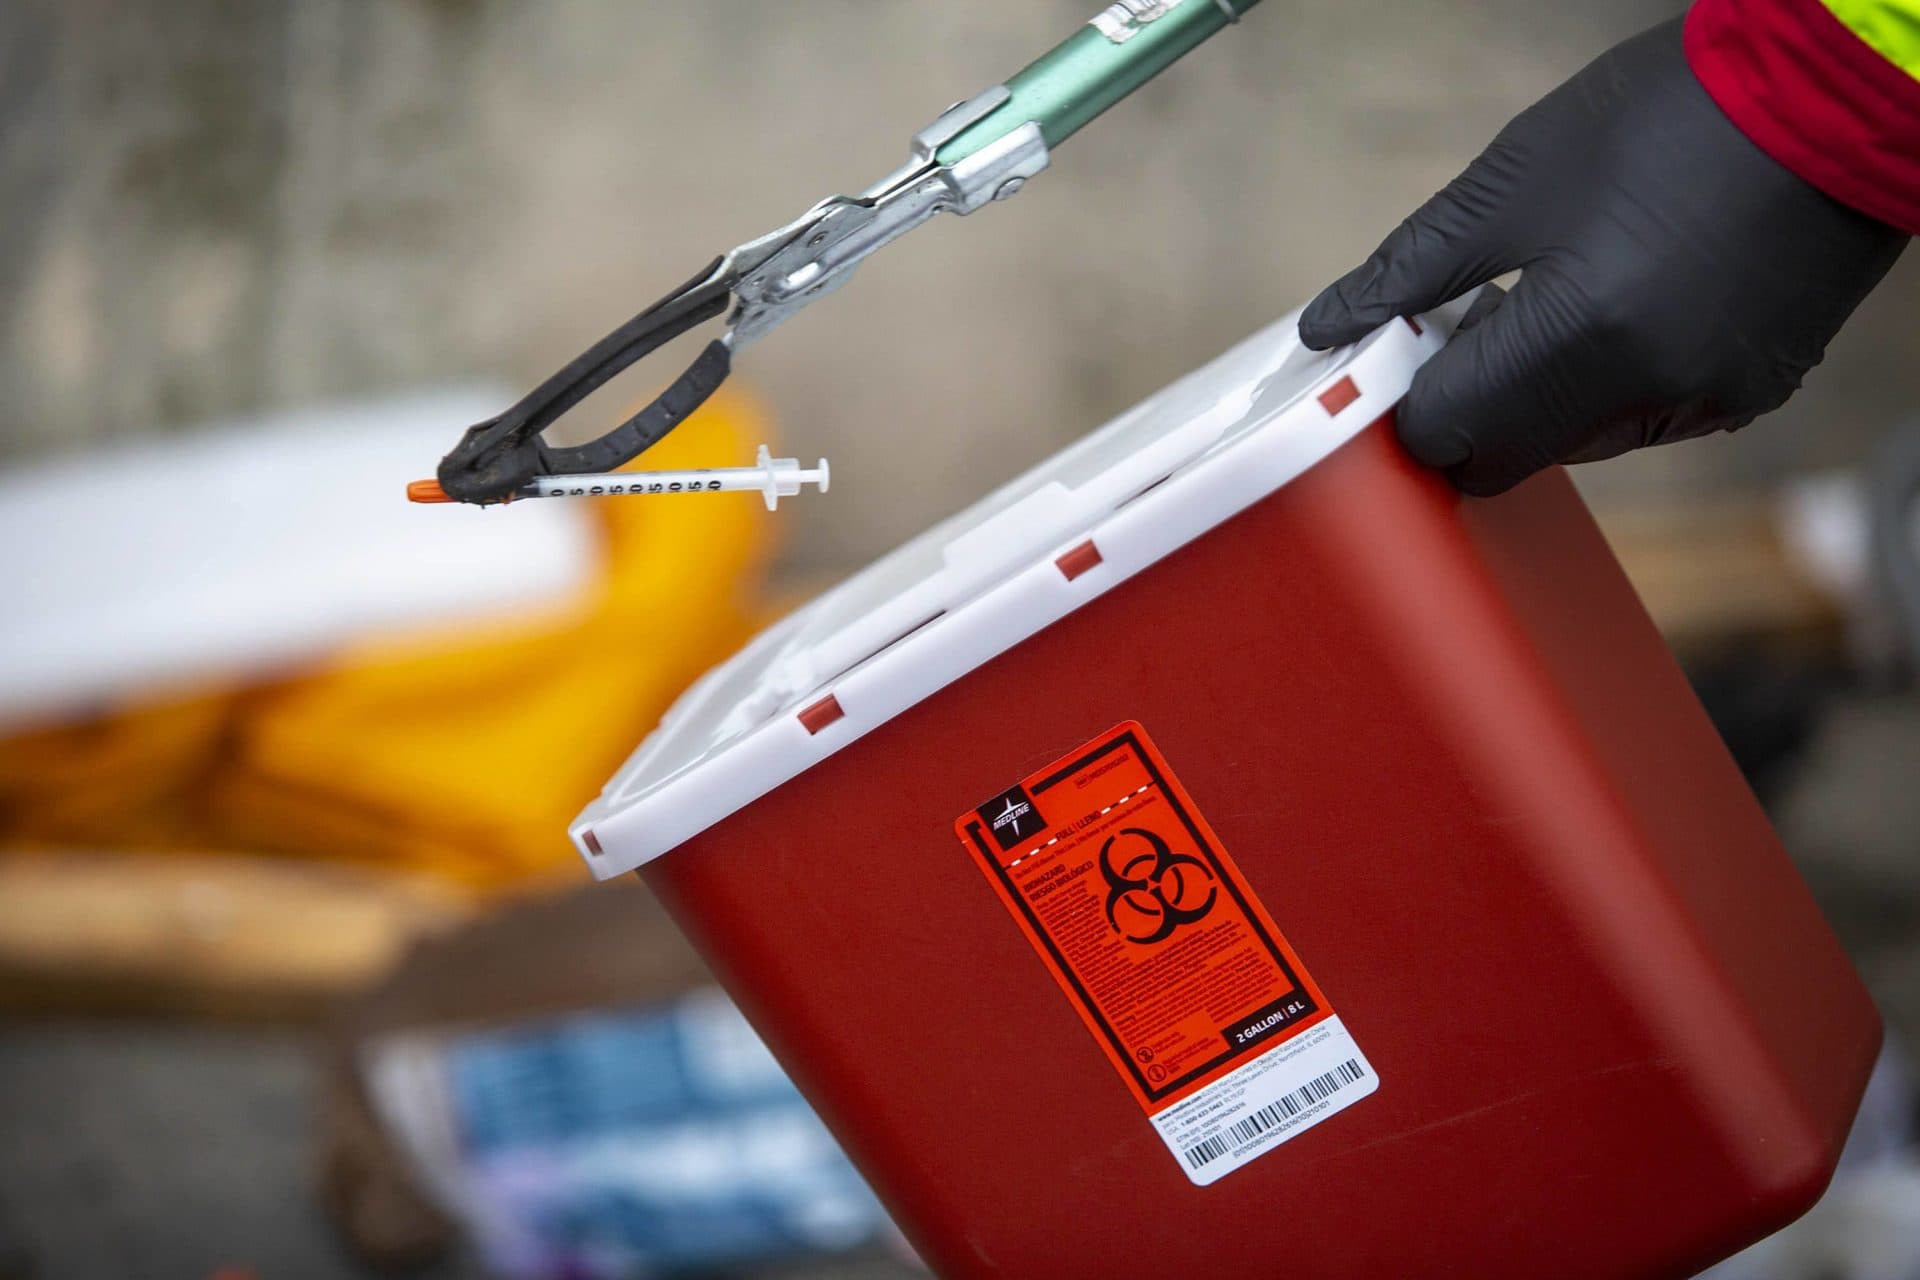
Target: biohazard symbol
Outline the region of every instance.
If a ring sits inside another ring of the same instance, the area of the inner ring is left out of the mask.
[[[1133,944],[1151,944],[1166,939],[1179,927],[1205,919],[1219,895],[1213,871],[1192,855],[1174,853],[1158,834],[1141,828],[1126,828],[1106,841],[1100,853],[1100,870],[1109,888],[1105,914],[1112,928]],[[1115,846],[1130,837],[1145,844],[1136,844],[1116,862]]]

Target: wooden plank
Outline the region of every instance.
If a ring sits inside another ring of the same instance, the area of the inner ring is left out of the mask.
[[[245,1019],[305,1018],[384,973],[414,940],[449,928],[474,913],[468,899],[437,884],[356,867],[239,856],[60,852],[0,855],[0,1010],[12,1012],[158,1013]]]
[[[1775,504],[1762,499],[1730,498],[1716,500],[1597,504],[1595,514],[1615,552],[1662,632],[1675,647],[1687,651],[1745,639],[1788,639],[1815,646],[1838,643],[1843,619],[1840,604],[1817,584],[1782,538]]]

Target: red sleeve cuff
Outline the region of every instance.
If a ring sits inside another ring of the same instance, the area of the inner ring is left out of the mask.
[[[1686,19],[1684,38],[1689,63],[1713,99],[1737,126],[1773,158],[1836,199],[1913,234],[1920,234],[1920,81],[1876,52],[1817,0],[1698,0]]]

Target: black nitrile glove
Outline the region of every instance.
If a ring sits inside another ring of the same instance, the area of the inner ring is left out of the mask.
[[[1509,295],[1490,288],[1470,312],[1461,334],[1419,372],[1399,413],[1398,430],[1408,451],[1473,495],[1497,494],[1554,462],[1588,461],[1744,425],[1788,400],[1851,312],[1894,264],[1908,237],[1822,194],[1762,152],[1721,113],[1686,64],[1677,20],[1622,43],[1514,120],[1462,175],[1404,222],[1366,262],[1314,299],[1299,324],[1304,342],[1315,350],[1352,342],[1392,318],[1428,310],[1513,269],[1524,273]]]

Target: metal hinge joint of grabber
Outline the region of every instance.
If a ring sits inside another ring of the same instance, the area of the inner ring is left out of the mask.
[[[735,248],[676,291],[614,331],[506,412],[470,429],[439,466],[438,483],[450,499],[481,504],[503,502],[536,476],[611,471],[651,447],[704,403],[730,374],[732,358],[812,303],[841,288],[864,259],[944,211],[966,215],[1012,195],[1051,162],[1040,126],[1029,122],[947,164],[938,159],[941,149],[1011,101],[1007,87],[997,87],[951,108],[914,137],[909,162],[858,197],[836,196],[822,201],[788,226]],[[600,386],[667,342],[728,311],[728,327],[661,396],[617,427],[585,445],[561,447],[545,444],[540,434]]]

